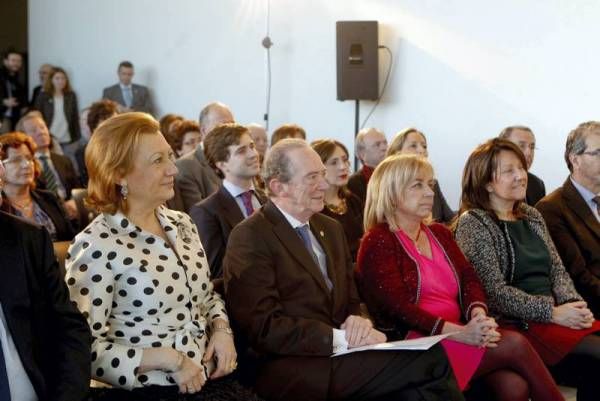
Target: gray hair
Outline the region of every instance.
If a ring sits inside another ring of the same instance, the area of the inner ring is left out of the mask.
[[[509,126],[503,129],[498,136],[500,138],[509,140],[510,137],[513,131],[518,130],[526,131],[530,133],[535,136],[533,132],[529,127],[522,125],[515,125],[513,126]]]
[[[200,112],[199,117],[199,124],[201,128],[206,126],[210,117],[212,110],[219,107],[227,109],[229,108],[224,104],[220,102],[215,101],[207,104],[204,107]]]
[[[571,172],[573,171],[573,167],[569,157],[571,155],[579,155],[585,152],[587,146],[586,141],[587,137],[593,134],[600,134],[600,122],[596,121],[590,121],[579,124],[573,131],[572,129],[567,138],[564,157],[568,167]]]
[[[270,197],[276,195],[271,190],[269,184],[274,178],[283,183],[287,183],[292,179],[293,173],[289,156],[290,151],[301,148],[310,148],[310,146],[305,140],[294,138],[288,138],[280,140],[270,149],[265,158],[263,165],[262,177],[266,185],[267,193]]]
[[[376,128],[371,127],[369,128],[364,128],[360,130],[357,134],[355,138],[355,153],[357,154],[365,150],[365,145],[364,141],[367,134],[372,131],[379,133],[384,136],[384,133],[380,130]]]

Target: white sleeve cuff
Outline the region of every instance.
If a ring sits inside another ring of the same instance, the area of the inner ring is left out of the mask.
[[[333,329],[333,338],[332,342],[333,348],[333,353],[335,353],[345,351],[348,349],[348,343],[345,337],[345,330],[335,329]]]

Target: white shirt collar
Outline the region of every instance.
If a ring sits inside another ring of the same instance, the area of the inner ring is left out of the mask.
[[[235,198],[241,194],[247,192],[248,190],[242,188],[224,179],[222,182],[224,188]],[[250,190],[254,191],[254,186],[253,183],[249,189]]]
[[[122,91],[123,90],[128,89],[132,89],[132,84],[126,85],[125,85],[121,83],[119,83],[119,85]]]
[[[595,194],[591,191],[585,187],[578,183],[571,177],[570,176],[571,181],[577,190],[587,203],[590,204],[595,205],[595,203],[593,203],[593,198],[598,195],[596,194]]]
[[[284,216],[291,226],[295,229],[302,226],[307,225],[310,227],[308,220],[306,223],[300,221],[285,211],[274,202],[273,203],[279,210]]]

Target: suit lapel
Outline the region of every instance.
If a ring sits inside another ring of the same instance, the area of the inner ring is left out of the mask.
[[[320,269],[304,245],[302,240],[276,206],[271,202],[267,202],[263,209],[266,216],[274,225],[273,230],[275,234],[280,240],[282,244],[299,263],[315,280],[327,295],[331,296],[330,292],[326,284]]]
[[[117,98],[117,102],[122,105],[124,105],[126,104],[123,96],[122,90],[119,84],[118,84],[116,85],[115,86],[115,97]]]
[[[221,187],[217,193],[219,204],[221,211],[220,215],[224,217],[226,221],[230,224],[231,228],[235,227],[239,223],[244,220],[244,216],[238,205],[236,201],[233,197],[225,187],[221,186]]]
[[[566,204],[583,222],[596,236],[600,238],[600,224],[590,209],[588,205],[574,186],[568,177],[567,180],[563,186],[563,197],[565,198]]]

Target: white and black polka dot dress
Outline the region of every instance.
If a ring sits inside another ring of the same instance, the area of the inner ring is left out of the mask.
[[[179,259],[169,244],[162,239],[135,226],[120,213],[99,215],[84,231],[77,235],[68,252],[66,263],[66,279],[72,299],[87,319],[93,335],[92,354],[92,374],[95,379],[127,389],[149,385],[173,385],[173,381],[166,372],[157,370],[137,375],[137,368],[141,361],[143,348],[158,347],[173,347],[184,352],[200,366],[207,342],[207,329],[214,318],[227,319],[223,300],[214,292],[210,282],[208,264],[194,224],[188,215],[161,207],[157,211],[158,218],[171,243],[175,246]],[[212,363],[204,369],[208,374],[215,367]]]

